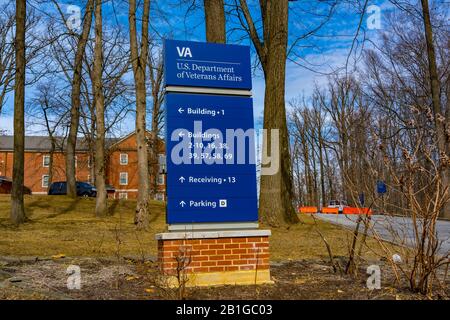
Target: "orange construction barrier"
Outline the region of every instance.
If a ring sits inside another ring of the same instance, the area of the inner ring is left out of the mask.
[[[324,207],[326,208],[322,208],[321,212],[325,214],[338,214],[339,212],[339,208],[330,208]]]
[[[318,212],[317,207],[300,207],[299,210],[300,213],[305,214],[309,214],[316,213]]]
[[[364,208],[348,207],[344,207],[343,210],[343,214],[366,214],[370,215],[372,214],[372,210],[368,208]]]

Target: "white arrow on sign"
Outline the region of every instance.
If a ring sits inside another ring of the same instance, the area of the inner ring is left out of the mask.
[[[179,135],[179,137],[183,137],[185,134],[182,132],[180,132]]]
[[[184,183],[185,179],[182,175],[179,179],[180,182],[183,183]]]
[[[183,208],[186,204],[186,202],[182,201],[181,200],[180,204]]]
[[[180,114],[184,112],[184,109],[180,107],[178,110],[178,111]]]

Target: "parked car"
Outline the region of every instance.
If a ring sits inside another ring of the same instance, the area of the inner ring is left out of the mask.
[[[84,197],[96,197],[96,191],[95,187],[90,184],[86,182],[76,182],[76,188],[77,196]],[[56,182],[52,183],[48,191],[48,195],[66,195],[67,193],[67,183],[65,182]]]
[[[9,178],[4,176],[0,176],[0,194],[11,194],[12,188],[12,179]],[[32,193],[31,189],[25,186],[23,186],[23,193],[26,195],[31,195]]]
[[[343,212],[344,207],[348,207],[347,202],[343,200],[331,200],[329,203],[328,208],[338,208],[338,211],[341,215]]]

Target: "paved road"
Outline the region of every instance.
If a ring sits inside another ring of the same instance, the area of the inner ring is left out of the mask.
[[[402,217],[395,217],[379,215],[373,215],[371,220],[374,230],[385,240],[404,245],[413,246],[415,241],[414,236],[413,225],[410,218]],[[439,250],[439,253],[445,255],[450,253],[450,221],[438,221],[436,228],[438,237],[441,243]],[[331,223],[354,229],[358,216],[356,215],[316,214],[317,217],[323,220],[331,222]],[[364,230],[364,224],[362,223],[359,230]]]

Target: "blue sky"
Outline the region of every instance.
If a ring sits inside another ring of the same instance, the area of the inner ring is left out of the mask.
[[[339,5],[335,10],[333,15],[326,25],[319,30],[316,35],[300,41],[287,62],[286,83],[286,102],[300,95],[310,96],[315,84],[325,84],[327,79],[326,74],[332,71],[343,67],[351,48],[352,42],[360,17],[359,7]],[[153,36],[158,40],[163,37],[185,40],[205,41],[204,21],[202,8],[197,8],[186,14],[187,5],[180,5],[178,0],[163,1],[159,0],[154,0],[152,7],[151,20]],[[324,2],[308,0],[290,2],[289,39],[290,46],[308,30],[314,29],[322,23],[323,17],[329,10],[329,6]],[[109,24],[120,24],[126,31],[128,9],[126,1],[115,1],[113,6],[109,4],[105,5],[104,10],[105,22]],[[256,122],[260,123],[262,119],[264,88],[264,80],[260,69],[255,69],[253,80],[254,114]],[[371,13],[367,13],[363,20],[363,27],[367,32],[365,36],[374,42],[383,30],[383,17],[391,8],[385,0],[373,0],[370,5],[378,5],[381,10],[381,30],[367,30],[367,22]],[[251,45],[250,41],[242,31],[236,30],[239,26],[235,18],[229,18],[227,22],[228,42]],[[6,130],[12,134],[13,98],[11,94],[0,118],[0,130]],[[53,9],[52,5],[45,5],[33,4],[37,10],[44,12],[51,13]],[[258,19],[257,1],[249,0],[250,8],[254,17]],[[134,126],[134,118],[130,115],[125,121],[123,127],[130,132],[130,127]],[[83,1],[58,1],[63,8],[71,4],[80,5]],[[27,126],[28,134],[40,134],[39,129],[33,126]],[[27,86],[27,99],[31,96],[33,88]]]

